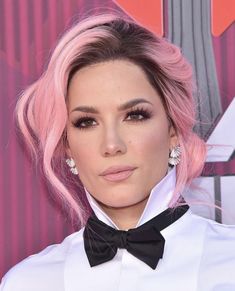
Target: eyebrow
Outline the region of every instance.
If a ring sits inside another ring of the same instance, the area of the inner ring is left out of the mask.
[[[128,109],[138,104],[143,103],[147,103],[153,105],[150,101],[147,100],[142,98],[137,98],[139,99],[134,99],[127,102],[123,104],[118,107],[118,111],[123,111]],[[71,113],[75,111],[79,111],[83,112],[88,113],[98,114],[99,112],[95,107],[89,106],[79,106],[75,108],[69,113]]]

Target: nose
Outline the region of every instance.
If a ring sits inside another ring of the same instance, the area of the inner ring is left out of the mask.
[[[124,137],[121,137],[120,133],[119,133],[117,128],[111,127],[113,128],[106,129],[103,134],[103,138],[101,146],[101,151],[103,156],[105,157],[119,155],[124,154],[126,151],[127,150],[125,140],[124,142]]]

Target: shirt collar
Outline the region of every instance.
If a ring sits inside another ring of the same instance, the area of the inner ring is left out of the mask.
[[[172,196],[175,187],[176,177],[176,172],[175,167],[170,170],[164,178],[152,188],[147,202],[141,216],[138,221],[136,227],[140,226],[168,208],[168,205]],[[108,225],[114,228],[119,229],[115,223],[112,220],[103,210],[92,196],[85,187],[84,187],[87,198],[90,205],[98,219],[102,221]]]

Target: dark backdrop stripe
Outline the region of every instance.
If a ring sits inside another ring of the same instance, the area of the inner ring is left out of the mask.
[[[4,148],[7,149],[8,156],[5,160],[5,165],[8,170],[10,175],[4,178],[8,189],[6,191],[3,195],[7,195],[8,200],[9,212],[5,211],[4,220],[9,219],[10,222],[8,226],[9,228],[13,223],[16,227],[13,230],[11,234],[11,239],[8,243],[7,249],[8,248],[12,249],[9,254],[11,261],[14,257],[18,258],[18,248],[14,248],[14,240],[16,240],[17,227],[17,223],[15,223],[16,208],[15,207],[18,200],[14,201],[14,190],[13,185],[15,185],[15,173],[13,170],[14,157],[12,155],[13,151],[12,150],[13,144],[9,143],[10,137],[9,131],[10,132],[12,129],[11,115],[12,111],[9,107],[12,101],[12,97],[13,93],[12,90],[14,87],[14,82],[13,73],[11,70],[7,76],[6,84],[8,91],[8,99],[5,99],[5,104],[4,108],[10,113],[4,121],[4,124],[8,126],[9,132],[5,135],[6,139],[4,141]],[[5,6],[5,12],[7,16],[5,19],[6,34],[5,36],[7,57],[7,61],[15,60],[14,37],[14,18],[13,14],[14,12],[12,2],[11,0]],[[2,245],[6,246],[6,242]]]

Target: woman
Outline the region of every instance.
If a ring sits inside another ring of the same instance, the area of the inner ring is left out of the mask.
[[[75,211],[82,228],[77,232],[67,237],[61,244],[50,246],[41,252],[24,260],[8,272],[2,281],[1,291],[43,291],[138,290],[222,291],[235,289],[235,226],[226,226],[193,214],[181,195],[190,184],[202,171],[206,154],[206,145],[192,130],[195,120],[192,75],[191,67],[182,56],[178,48],[133,22],[117,15],[103,14],[84,19],[64,35],[55,49],[45,74],[23,94],[17,105],[18,124],[30,149],[36,155],[40,152],[45,175],[70,210]],[[86,210],[67,185],[72,182],[76,183],[79,179],[84,187],[86,198],[93,211],[87,221]]]

